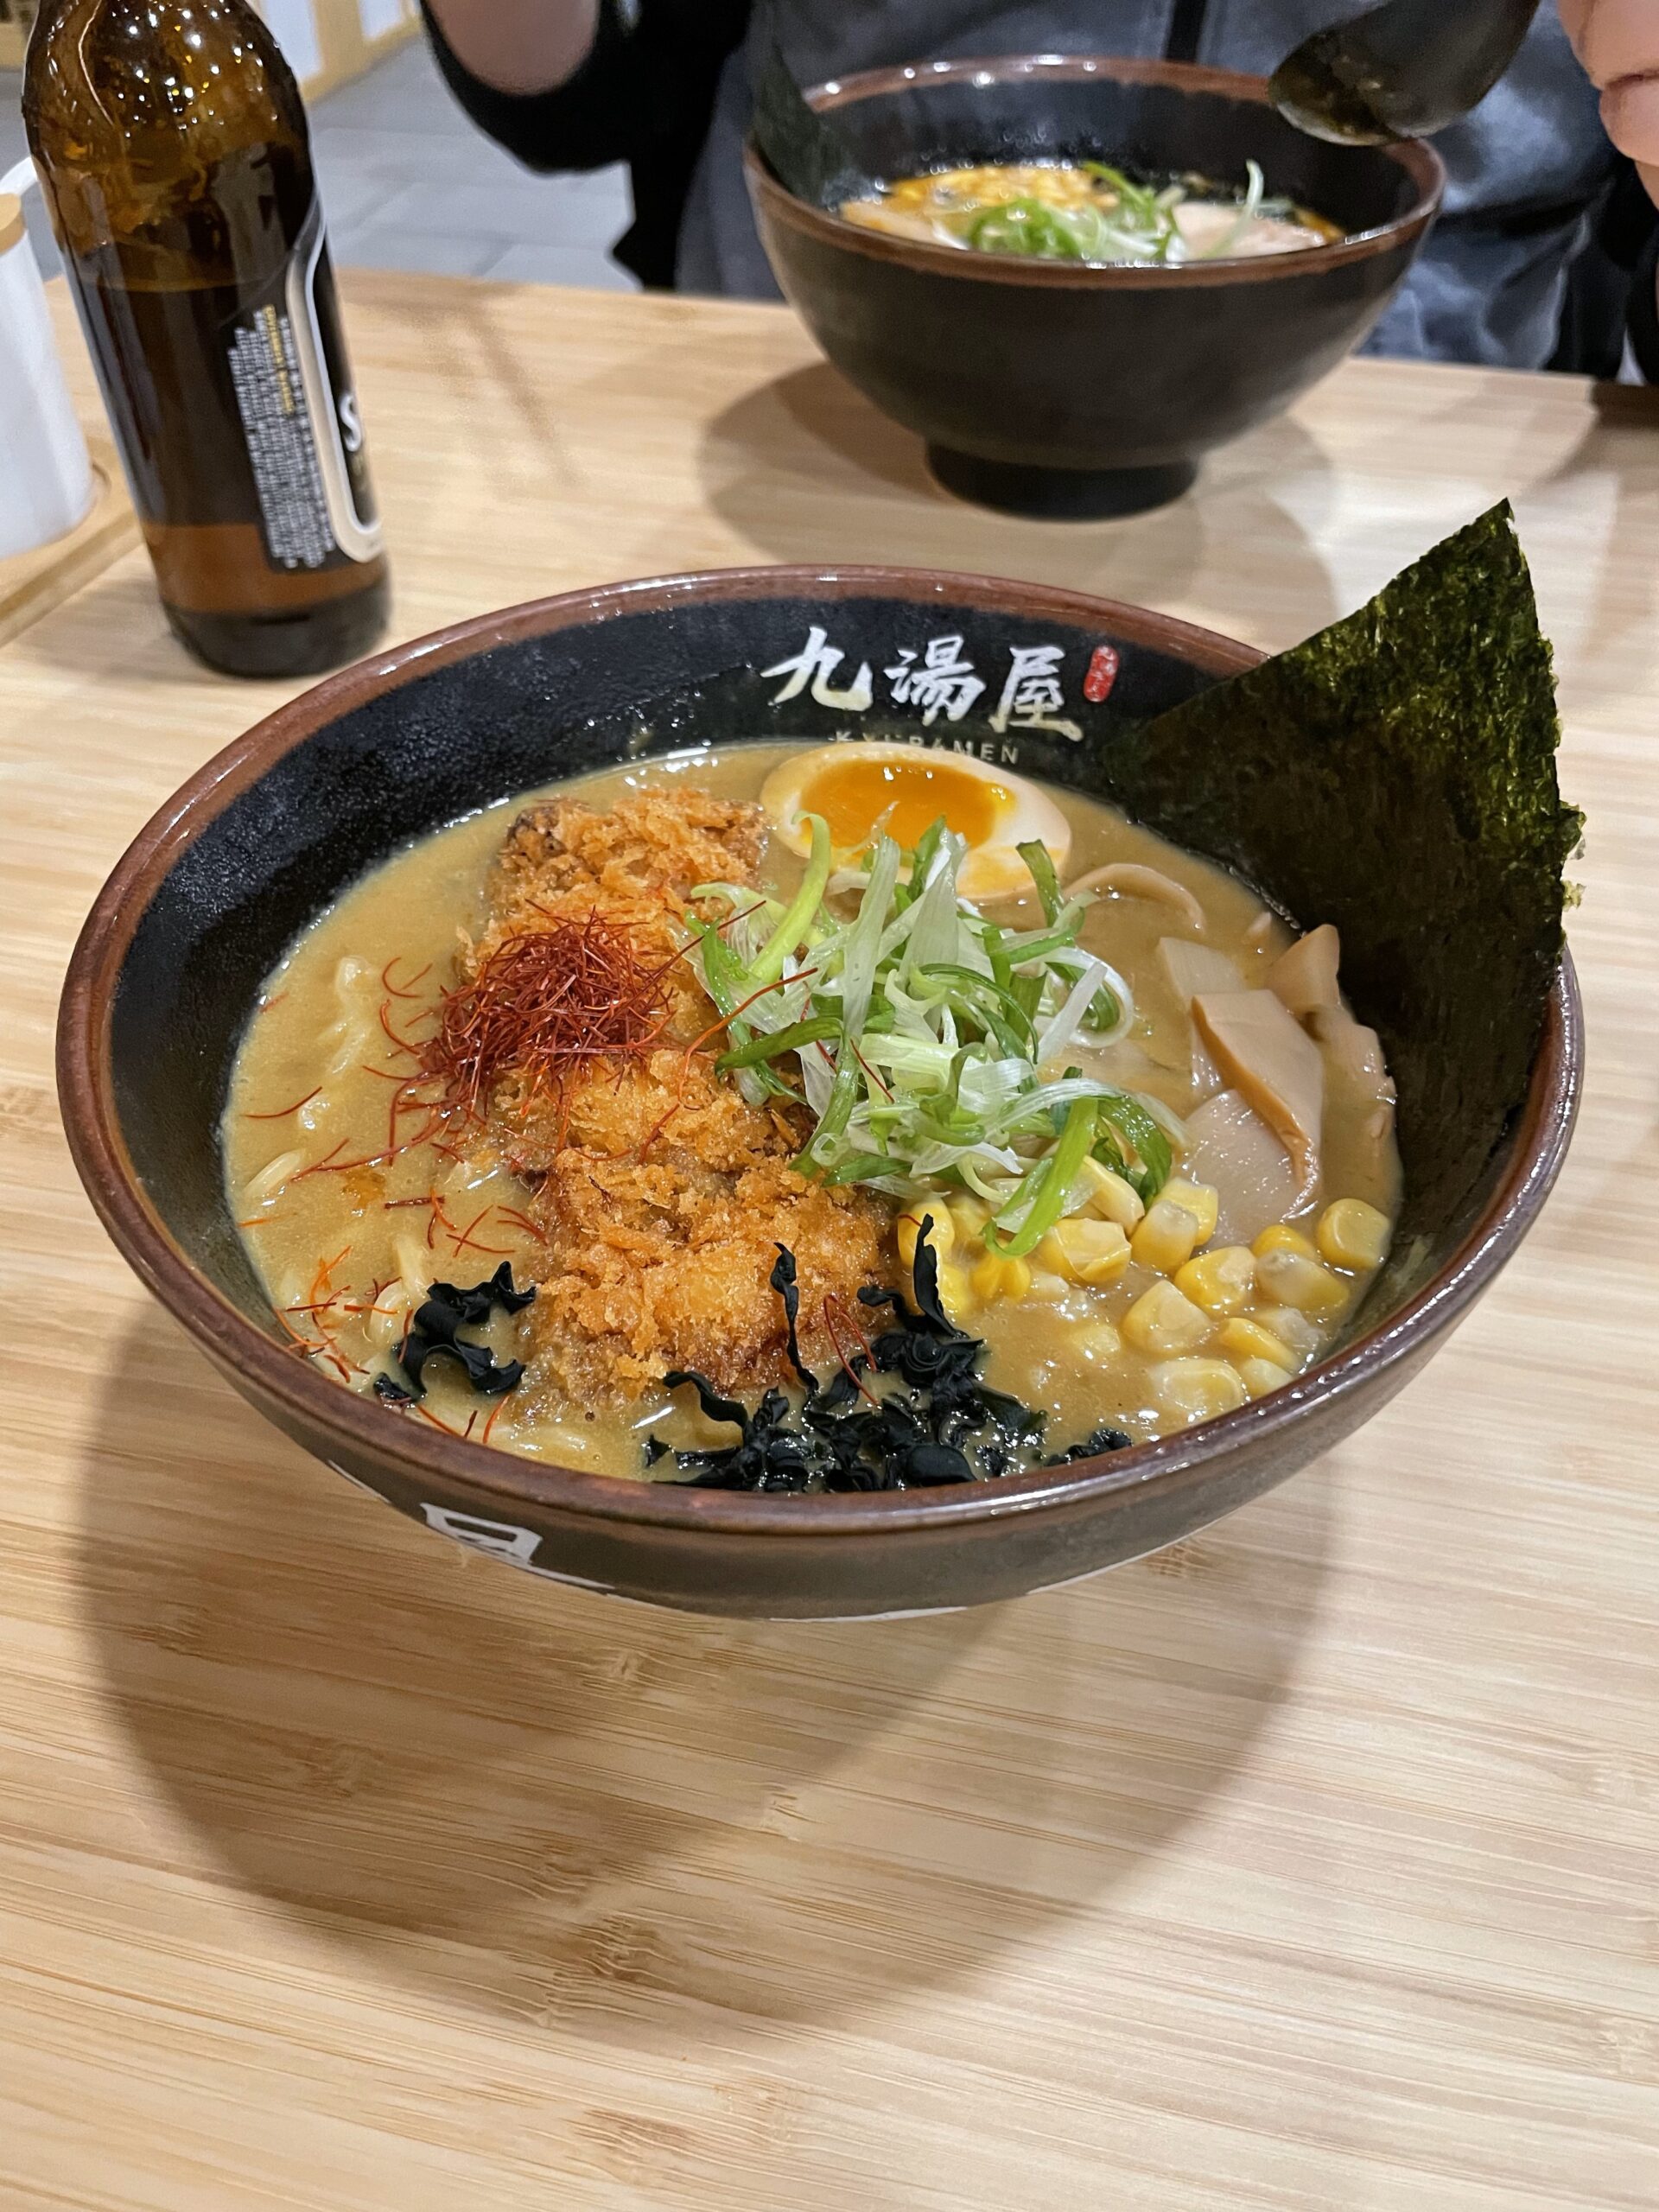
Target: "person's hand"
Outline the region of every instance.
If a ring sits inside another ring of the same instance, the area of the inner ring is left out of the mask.
[[[1600,92],[1603,122],[1616,147],[1636,161],[1649,193],[1659,202],[1659,0],[1560,0],[1560,17],[1583,66]]]
[[[553,90],[567,81],[592,49],[596,30],[598,0],[430,0],[431,14],[444,40],[464,69],[493,89],[510,94],[534,94]]]

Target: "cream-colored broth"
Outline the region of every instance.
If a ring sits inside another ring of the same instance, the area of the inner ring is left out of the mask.
[[[419,1113],[390,1128],[391,1100],[414,1062],[398,1039],[424,1034],[422,1014],[452,982],[458,934],[480,924],[491,861],[517,811],[545,791],[498,806],[417,842],[356,883],[304,933],[269,980],[235,1064],[222,1131],[228,1192],[253,1262],[296,1345],[359,1391],[391,1364],[411,1311],[434,1279],[471,1284],[509,1261],[518,1283],[535,1282],[539,1254],[519,1183],[483,1158],[417,1143]],[[1290,935],[1238,881],[1088,798],[1052,791],[1073,830],[1068,881],[1115,861],[1149,867],[1198,899],[1199,930],[1168,899],[1106,895],[1086,918],[1084,939],[1130,980],[1140,1018],[1135,1037],[1100,1055],[1074,1048],[1071,1058],[1187,1116],[1220,1088],[1160,948],[1169,938],[1197,943],[1233,962],[1242,987],[1261,983]],[[1158,1385],[1160,1363],[1123,1344],[1103,1351],[1103,1320],[1116,1324],[1156,1277],[1138,1262],[1106,1289],[1069,1284],[1038,1265],[1027,1296],[981,1298],[968,1287],[974,1258],[965,1217],[950,1274],[962,1322],[988,1341],[987,1379],[1049,1414],[1048,1446],[1060,1449],[1107,1421],[1140,1440],[1180,1423]],[[647,1402],[624,1415],[558,1404],[525,1385],[500,1399],[479,1398],[450,1366],[430,1366],[422,1408],[386,1417],[428,1419],[529,1456],[629,1476],[642,1473],[641,1434],[655,1427],[677,1443],[702,1440],[699,1417]],[[1372,1084],[1346,1078],[1327,1049],[1322,1180],[1303,1211],[1310,1233],[1322,1205],[1336,1197],[1365,1199],[1392,1218],[1398,1204],[1398,1159]],[[791,747],[756,746],[607,772],[559,787],[601,809],[631,789],[692,783],[733,798],[751,798]],[[1295,1348],[1300,1365],[1333,1335],[1364,1285],[1357,1274],[1344,1282],[1342,1312],[1327,1313]],[[485,1333],[502,1360],[521,1350],[525,1324],[499,1315]],[[774,838],[764,872],[781,889],[797,880],[800,863]],[[998,919],[1037,920],[1005,901]]]

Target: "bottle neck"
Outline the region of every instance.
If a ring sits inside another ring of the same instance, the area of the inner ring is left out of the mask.
[[[304,109],[291,73],[265,25],[242,0],[47,0],[29,49],[22,105],[31,152],[66,258],[118,255],[123,284],[157,288],[261,283],[286,263],[315,197]]]
[[[99,15],[120,4],[120,0],[38,0],[27,48],[40,48],[69,16],[79,15],[88,24]],[[250,0],[218,0],[215,14],[237,26],[257,26],[263,35],[264,29],[264,19]]]

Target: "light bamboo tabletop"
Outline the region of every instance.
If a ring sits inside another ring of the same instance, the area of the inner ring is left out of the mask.
[[[68,534],[30,551],[0,557],[0,646],[18,634],[103,570],[138,538],[138,524],[122,478],[120,465],[111,438],[95,431],[90,440],[93,495],[87,512]]]
[[[915,445],[840,386],[784,311],[378,277],[347,283],[350,324],[397,579],[400,634],[577,582],[756,559],[906,560],[1035,576],[1146,602],[1275,647],[1311,631],[1497,497],[1513,493],[1560,663],[1566,789],[1591,817],[1573,940],[1588,1007],[1588,1099],[1562,1185],[1521,1258],[1422,1380],[1324,1464],[1192,1542],[1090,1583],[977,1615],[861,1626],[751,1626],[651,1614],[524,1578],[417,1530],[299,1454],[219,1383],[114,1257],[73,1180],[54,1113],[48,1058],[56,989],[78,921],[127,838],[179,779],[282,695],[201,674],[171,644],[135,553],[0,651],[0,1186],[6,1444],[0,1515],[0,2204],[6,2212],[1649,2212],[1659,2197],[1659,417],[1570,381],[1359,363],[1209,468],[1196,496],[1135,522],[1049,528],[975,514],[930,488]]]

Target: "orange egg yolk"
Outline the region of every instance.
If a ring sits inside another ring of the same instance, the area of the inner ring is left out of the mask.
[[[853,759],[827,763],[811,779],[801,796],[802,810],[823,815],[828,824],[833,846],[840,851],[863,844],[884,814],[886,832],[905,849],[912,848],[939,816],[973,848],[986,842],[1014,801],[1013,793],[992,780],[965,773],[947,759],[919,753],[915,759]]]

